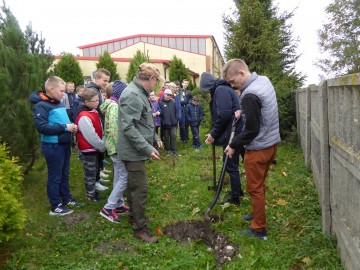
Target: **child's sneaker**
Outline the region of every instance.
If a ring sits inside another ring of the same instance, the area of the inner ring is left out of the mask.
[[[97,181],[100,183],[107,183],[111,181],[107,179],[103,179],[101,178]]]
[[[95,195],[91,196],[92,195],[87,195],[87,199],[90,201],[95,202],[99,202],[103,200],[99,197],[97,192],[95,192]]]
[[[196,145],[192,145],[192,148],[195,149],[196,149]]]
[[[109,175],[102,171],[100,171],[100,177],[103,178],[108,178],[109,176]]]
[[[199,149],[203,150],[203,146],[201,145],[199,145]]]
[[[50,210],[49,215],[56,216],[63,216],[69,214],[70,214],[74,211],[65,207],[60,203],[59,205],[55,207],[51,207],[51,212]]]
[[[73,199],[72,198],[69,202],[65,203],[65,206],[75,207],[79,207],[84,206],[84,203],[79,202]]]
[[[128,206],[124,205],[125,206],[117,207],[115,210],[116,214],[123,215],[128,215],[130,212],[130,210]]]
[[[107,170],[105,167],[102,171],[103,173],[108,174],[112,172],[111,170]]]
[[[102,185],[101,183],[97,182],[96,181],[95,188],[95,189],[99,191],[103,191],[109,189],[108,187]]]
[[[105,165],[108,165],[113,164],[105,159],[101,161],[103,162],[102,163]]]
[[[111,222],[118,223],[120,223],[120,219],[116,213],[116,210],[114,209],[108,209],[104,208],[100,211],[100,215],[102,216]]]

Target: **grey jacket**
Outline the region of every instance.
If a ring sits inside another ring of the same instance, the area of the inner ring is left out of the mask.
[[[151,104],[149,100],[149,94],[142,86],[136,76],[133,81],[126,87],[121,96],[121,101],[119,104],[119,135],[118,154],[120,159],[126,161],[136,161],[147,160],[155,149],[153,146],[153,142],[159,140],[155,130]]]

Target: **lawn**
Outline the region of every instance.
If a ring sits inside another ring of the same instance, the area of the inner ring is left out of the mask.
[[[49,209],[46,194],[46,167],[43,159],[39,160],[31,173],[24,178],[24,205],[28,216],[26,227],[20,234],[19,238],[1,246],[0,269],[24,269],[28,270],[57,269],[231,269],[342,269],[334,238],[321,233],[321,212],[316,191],[310,171],[305,167],[300,147],[296,143],[284,142],[280,145],[277,157],[277,165],[271,168],[267,182],[267,222],[268,240],[264,241],[250,237],[237,235],[237,230],[246,228],[249,224],[241,220],[242,215],[250,212],[250,200],[247,194],[239,207],[217,204],[210,213],[220,218],[210,225],[217,232],[227,236],[230,244],[237,249],[230,261],[221,265],[215,261],[214,250],[207,247],[201,238],[193,241],[180,242],[164,232],[164,227],[182,222],[203,221],[204,214],[216,192],[208,189],[213,180],[212,173],[211,146],[205,146],[203,150],[192,150],[191,143],[178,145],[179,157],[163,156],[162,161],[147,162],[149,185],[149,192],[146,213],[150,218],[150,228],[158,234],[159,242],[152,245],[143,243],[132,236],[132,230],[125,216],[120,224],[111,223],[98,214],[105,203],[86,202],[82,172],[82,163],[77,160],[77,154],[72,155],[70,183],[73,196],[78,200],[87,203],[84,207],[75,209],[75,213],[64,217],[48,216]],[[218,203],[225,199],[229,190],[228,178],[226,178]],[[221,148],[216,151],[218,176],[221,168]],[[105,200],[111,191],[105,191],[100,194]],[[245,190],[246,182],[242,174],[242,185]]]

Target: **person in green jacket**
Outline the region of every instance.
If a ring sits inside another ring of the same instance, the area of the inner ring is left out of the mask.
[[[145,162],[150,158],[160,160],[160,155],[153,145],[155,140],[159,148],[162,147],[162,143],[155,131],[151,104],[149,100],[149,93],[154,90],[159,80],[164,81],[158,69],[155,65],[148,63],[144,63],[139,66],[138,72],[131,83],[126,87],[121,96],[121,100],[119,103],[119,136],[118,153],[119,157],[125,164],[128,174],[128,202],[130,209],[130,223],[132,223],[135,236],[146,242],[151,243],[157,242],[157,238],[153,236],[147,225],[147,219],[144,213],[148,190]]]

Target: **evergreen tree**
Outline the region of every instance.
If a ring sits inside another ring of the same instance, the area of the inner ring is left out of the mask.
[[[126,79],[127,83],[128,83],[132,82],[133,78],[137,75],[138,71],[140,65],[145,62],[149,62],[149,56],[139,50],[137,50],[134,55],[130,63],[127,74],[126,75]]]
[[[188,79],[189,77],[188,72],[189,74],[189,72],[188,68],[186,68],[182,60],[174,55],[171,61],[171,64],[169,70],[169,78],[172,82],[176,80],[177,80],[181,83],[183,79]]]
[[[47,77],[47,71],[54,59],[50,51],[45,49],[45,40],[32,30],[30,25],[23,34],[15,17],[11,12],[9,8],[4,5],[1,7],[0,20],[0,99],[0,136],[10,147],[10,156],[19,156],[21,164],[24,166],[25,174],[31,167],[35,161],[39,139],[33,123],[31,104],[28,99],[30,93],[37,89],[42,88]]]
[[[114,61],[110,55],[106,50],[103,55],[99,57],[98,62],[97,64],[96,62],[96,67],[97,69],[104,68],[110,72],[111,73],[110,82],[112,82],[116,80],[120,80],[120,77],[118,73],[117,72],[117,65]]]
[[[225,48],[225,55],[227,59],[236,58],[242,58],[248,65],[250,70],[269,77],[273,84],[277,93],[279,107],[280,123],[280,128],[281,132],[291,131],[296,124],[296,117],[294,103],[291,92],[301,86],[305,78],[302,74],[295,71],[295,65],[299,57],[296,53],[296,40],[292,36],[292,25],[287,22],[294,14],[286,12],[278,16],[278,10],[272,6],[272,0],[234,0],[237,10],[232,17],[228,16],[223,17],[226,41]]]
[[[65,53],[61,55],[61,59],[59,61],[55,66],[53,70],[53,74],[61,78],[66,82],[73,81],[76,86],[78,85],[82,85],[84,84],[84,80],[82,71],[80,67],[79,63],[71,53]]]
[[[321,56],[316,65],[328,76],[334,77],[342,75],[360,72],[360,0],[336,0],[326,7],[326,12],[328,15],[328,20],[319,32],[319,39],[318,44],[321,51]]]

